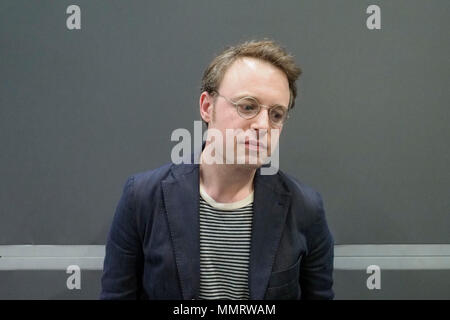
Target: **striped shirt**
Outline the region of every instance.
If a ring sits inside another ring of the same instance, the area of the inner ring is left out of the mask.
[[[253,207],[253,192],[243,200],[231,203],[219,203],[210,197],[200,184],[199,214],[200,218],[200,286],[199,299],[249,299],[248,278],[251,238]]]

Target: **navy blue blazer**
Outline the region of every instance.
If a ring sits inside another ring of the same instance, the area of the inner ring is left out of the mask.
[[[176,164],[169,163],[157,169],[129,176],[124,186],[107,239],[100,299],[198,299],[200,267],[199,214],[199,164]],[[279,170],[276,175],[261,175],[258,168],[254,178],[253,222],[248,280],[250,299],[334,299],[333,278],[334,239],[327,225],[323,203],[319,193]]]

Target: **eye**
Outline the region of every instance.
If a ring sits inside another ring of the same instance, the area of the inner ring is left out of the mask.
[[[279,114],[281,113],[274,111],[276,112],[272,112],[272,116],[275,118],[280,119],[278,118],[282,118],[282,114]]]
[[[243,99],[237,102],[239,103],[237,104],[241,112],[248,113],[252,113],[258,110],[258,104],[254,101],[251,99]]]
[[[256,106],[251,104],[245,104],[247,105],[243,105],[242,108],[246,111],[251,111],[256,109]]]
[[[276,108],[272,109],[270,114],[273,121],[280,121],[284,119],[286,112],[283,107],[274,107]]]

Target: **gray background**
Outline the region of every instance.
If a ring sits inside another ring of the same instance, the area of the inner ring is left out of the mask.
[[[298,85],[300,94],[280,142],[280,168],[319,191],[323,196],[329,224],[337,244],[450,244],[450,164],[449,123],[450,45],[448,39],[450,4],[448,0],[418,1],[206,1],[13,1],[0,2],[0,245],[103,245],[126,177],[131,174],[155,168],[170,161],[171,133],[175,128],[186,128],[193,133],[193,120],[200,120],[198,105],[200,78],[209,61],[226,46],[250,39],[273,38],[287,48],[304,71]],[[366,9],[371,3],[381,6],[382,30],[367,30]],[[81,6],[81,30],[68,30],[66,9],[71,3]],[[350,283],[360,276],[343,270],[336,284]],[[340,285],[340,297],[357,297],[357,289]],[[450,283],[449,270],[426,277]],[[450,297],[448,285],[436,295]],[[4,271],[0,279],[15,279],[6,275]],[[401,297],[391,291],[386,297]],[[59,296],[54,294],[42,295],[50,298]]]

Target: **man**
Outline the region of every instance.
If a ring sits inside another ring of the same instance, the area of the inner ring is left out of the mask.
[[[194,153],[191,164],[167,164],[155,170],[132,175],[125,184],[108,237],[102,282],[101,299],[334,299],[332,272],[334,240],[327,226],[323,203],[319,193],[279,170],[276,174],[264,175],[261,171],[267,157],[272,156],[289,111],[294,105],[296,94],[296,81],[301,73],[290,55],[272,41],[250,41],[228,49],[214,59],[204,73],[199,104],[201,118],[208,126],[208,136],[199,155]],[[237,135],[227,138],[226,130],[244,131],[247,135]],[[211,133],[215,130],[217,134],[213,140]]]

